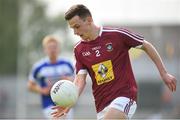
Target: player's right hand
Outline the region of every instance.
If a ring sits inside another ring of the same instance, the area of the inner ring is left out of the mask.
[[[59,106],[55,106],[51,108],[56,111],[52,112],[54,113],[51,113],[52,117],[55,119],[65,116],[66,116],[66,115],[70,109],[71,108],[64,108]]]
[[[46,87],[42,87],[40,91],[42,93],[40,94],[46,95],[50,95],[50,91],[53,84],[52,84],[50,80],[47,80],[47,86]]]
[[[49,95],[50,93],[50,91],[51,87],[47,86],[49,87],[45,87],[41,88],[40,93],[41,91],[41,94],[45,95]]]

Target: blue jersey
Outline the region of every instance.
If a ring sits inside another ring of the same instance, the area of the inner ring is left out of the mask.
[[[67,59],[62,59],[58,58],[56,63],[51,64],[49,58],[44,58],[34,64],[29,76],[29,80],[32,80],[39,84],[41,87],[45,87],[47,86],[49,81],[52,83],[54,83],[61,79],[62,78],[66,76],[73,76],[74,74],[74,69],[70,61],[66,60]],[[54,104],[51,99],[50,95],[41,95],[42,97],[42,107],[45,108],[51,105],[55,105]]]

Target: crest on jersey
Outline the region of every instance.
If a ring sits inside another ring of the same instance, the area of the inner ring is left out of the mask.
[[[107,43],[106,46],[108,52],[111,52],[113,50],[112,43]]]

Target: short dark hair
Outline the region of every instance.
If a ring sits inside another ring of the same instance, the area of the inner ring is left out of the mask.
[[[87,7],[81,4],[76,4],[78,5],[74,5],[71,7],[70,8],[65,14],[65,20],[70,20],[72,18],[77,15],[78,16],[83,19],[84,18],[86,18],[88,16],[92,16],[91,13]]]

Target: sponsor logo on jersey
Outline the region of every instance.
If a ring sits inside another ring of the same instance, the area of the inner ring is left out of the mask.
[[[83,57],[84,56],[88,56],[92,54],[88,51],[84,52],[82,52]]]
[[[101,46],[97,46],[92,48],[93,52],[95,50],[101,49]]]
[[[107,43],[106,46],[108,52],[111,52],[113,50],[112,43]]]
[[[108,60],[100,63],[94,64],[96,65],[92,65],[92,68],[95,73],[95,78],[98,86],[99,85],[112,81],[113,79],[114,81],[114,73],[112,64],[111,60]]]
[[[101,77],[105,78],[106,76],[107,71],[108,71],[107,67],[103,64],[100,64],[98,69],[98,73],[102,76]]]

